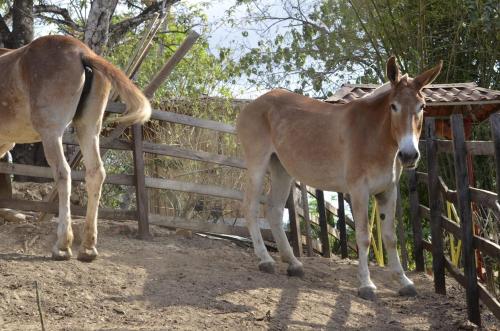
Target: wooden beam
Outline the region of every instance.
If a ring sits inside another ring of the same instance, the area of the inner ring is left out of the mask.
[[[51,169],[48,167],[44,167],[21,164],[14,164],[0,163],[0,173],[1,173],[30,176],[36,177],[47,178],[53,179],[53,175]],[[105,183],[109,184],[133,186],[133,176],[124,174],[111,174],[106,176]],[[71,170],[71,177],[73,181],[85,181],[85,172],[81,171]]]
[[[331,257],[331,249],[329,240],[328,235],[328,225],[325,204],[324,194],[322,190],[316,189],[317,207],[318,212],[319,216],[320,230],[320,239],[322,244],[323,250],[323,257]]]
[[[396,213],[396,220],[397,224],[396,227],[398,239],[400,247],[401,257],[401,263],[404,270],[408,270],[408,255],[406,246],[406,242],[404,225],[402,215],[402,205],[400,187],[399,182],[397,185],[397,190]]]
[[[0,208],[8,208],[18,210],[49,213],[53,215],[57,215],[59,210],[58,202],[32,201],[12,199],[0,199]],[[118,210],[106,208],[100,208],[98,212],[99,218],[115,220],[136,220],[136,211],[130,210]],[[86,207],[71,205],[71,215],[78,216],[86,216]]]
[[[241,237],[250,238],[250,235],[246,226],[235,226],[223,224],[217,224],[196,220],[188,220],[180,218],[175,218],[154,214],[150,214],[150,224],[161,225],[176,228],[190,230],[196,232],[214,233],[221,234],[239,236]],[[274,242],[274,238],[270,229],[260,229],[264,240]]]
[[[451,117],[451,122],[453,141],[454,155],[455,178],[457,191],[458,209],[462,232],[462,253],[464,269],[464,273],[466,280],[466,297],[469,320],[479,326],[481,325],[480,311],[479,306],[479,296],[477,282],[474,241],[470,192],[469,187],[469,176],[467,166],[467,155],[463,122],[463,115],[454,113]]]
[[[496,174],[497,202],[500,202],[500,145],[500,113],[495,113],[490,116],[490,120],[492,137],[494,144],[494,150],[495,162]]]
[[[438,170],[437,147],[435,139],[435,122],[433,118],[427,118],[425,122],[425,129],[428,170],[428,191],[430,214],[430,218],[432,241],[432,249],[435,293],[446,294],[443,245],[443,234],[441,226],[442,201],[439,186]]]
[[[243,160],[236,158],[223,155],[210,153],[202,151],[198,151],[186,149],[170,145],[150,143],[151,142],[143,142],[143,148],[144,152],[153,154],[170,156],[180,158],[192,160],[196,161],[207,162],[227,166],[234,167],[242,169],[246,169],[245,165]]]
[[[175,67],[182,59],[192,47],[200,36],[196,31],[191,31],[190,33],[172,56],[164,65],[144,90],[146,97],[150,99],[154,96],[154,94],[163,83],[166,79],[171,73]]]
[[[152,238],[149,231],[148,210],[148,203],[147,192],[145,182],[145,170],[143,146],[142,147],[143,137],[143,128],[141,124],[136,124],[132,127],[134,147],[133,154],[136,197],[138,225],[138,237],[141,239],[147,239]]]
[[[416,271],[422,272],[426,270],[425,269],[422,241],[423,237],[421,217],[419,211],[419,197],[417,187],[417,182],[416,171],[413,169],[407,172],[409,180],[409,189],[410,211],[410,221],[412,226],[413,238],[413,256],[415,261],[416,267]]]
[[[182,114],[175,113],[162,110],[152,110],[151,120],[158,120],[163,121],[206,129],[232,134],[236,134],[236,129],[232,125],[211,120],[203,119],[198,118]],[[115,113],[122,114],[125,110],[125,105],[118,103],[109,103],[105,111],[111,113]]]
[[[11,199],[12,197],[12,185],[11,176],[8,174],[4,174],[0,173],[0,199]],[[0,160],[1,163],[7,163],[7,154],[3,160],[4,161]]]
[[[339,192],[337,193],[338,201],[338,218],[337,227],[339,231],[340,241],[341,256],[343,259],[348,257],[348,243],[346,227],[346,221],[344,203],[344,197],[343,193]]]
[[[304,221],[305,221],[305,225],[306,235],[305,233],[306,240],[307,256],[311,257],[313,254],[312,238],[311,231],[311,222],[309,209],[308,198],[308,194],[306,185],[303,183],[300,184],[301,193],[302,205]]]
[[[286,208],[288,209],[290,226],[290,236],[291,244],[295,256],[300,257],[302,256],[302,247],[300,225],[300,220],[296,208],[296,202],[295,181],[290,190],[290,193],[286,203]]]

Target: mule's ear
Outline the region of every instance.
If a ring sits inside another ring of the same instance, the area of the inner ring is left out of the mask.
[[[392,85],[396,85],[399,82],[400,78],[400,74],[399,69],[396,63],[396,59],[395,56],[392,56],[388,59],[386,67],[386,72],[387,78],[388,78]]]
[[[441,60],[436,66],[422,73],[413,80],[413,83],[418,90],[422,89],[425,86],[432,83],[440,73],[443,65],[443,61]]]

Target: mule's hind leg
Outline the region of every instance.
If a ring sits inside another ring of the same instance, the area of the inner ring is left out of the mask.
[[[302,263],[294,256],[293,251],[289,243],[284,230],[282,221],[285,204],[290,192],[290,188],[293,181],[281,164],[277,157],[273,155],[270,162],[271,184],[271,190],[268,199],[266,211],[266,216],[270,224],[274,239],[276,240],[282,261],[283,261],[289,264],[287,271],[289,276],[296,276],[303,277],[304,273]]]
[[[399,282],[401,285],[401,289],[399,290],[399,294],[405,296],[413,296],[417,294],[414,284],[406,275],[401,265],[396,246],[396,238],[394,226],[395,212],[397,196],[397,187],[392,187],[391,189],[383,193],[376,195],[376,199],[379,207],[379,213],[382,220],[382,228],[383,240],[387,253],[389,269],[393,275]]]
[[[84,103],[80,114],[72,121],[76,131],[82,154],[86,172],[85,181],[88,199],[86,218],[82,243],[78,253],[78,260],[86,262],[90,262],[96,258],[98,254],[96,247],[97,237],[97,223],[99,202],[101,195],[101,191],[105,176],[105,172],[100,155],[99,146],[99,136],[101,129],[103,112],[106,106],[109,93],[109,83],[97,72],[95,72],[91,89]]]
[[[263,183],[267,167],[269,161],[270,153],[266,153],[262,158],[251,163],[247,164],[248,171],[247,174],[247,182],[244,196],[243,205],[246,223],[252,239],[255,253],[260,258],[259,267],[260,270],[267,273],[274,273],[275,269],[274,267],[275,263],[265,246],[257,220],[260,204],[260,198],[262,191]]]
[[[70,203],[71,183],[70,172],[70,168],[65,158],[62,143],[62,132],[59,134],[51,132],[41,134],[45,154],[47,161],[51,168],[58,191],[59,205],[59,222],[57,232],[57,241],[52,250],[52,257],[56,260],[68,260],[72,256],[71,247],[73,239],[73,234],[71,226]]]
[[[81,149],[86,172],[85,181],[88,199],[86,218],[82,243],[78,253],[78,260],[86,262],[90,262],[96,258],[98,254],[96,249],[97,233],[97,218],[99,202],[101,195],[101,190],[105,177],[105,173],[99,153],[99,133],[100,125],[86,125],[81,123],[75,124],[77,134]]]
[[[0,159],[2,159],[7,153],[8,152],[13,148],[14,148],[15,144],[13,143],[9,143],[5,144],[0,144]]]

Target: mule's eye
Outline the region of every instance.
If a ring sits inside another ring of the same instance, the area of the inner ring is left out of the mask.
[[[397,112],[398,110],[398,109],[395,104],[391,104],[390,107],[393,112]]]

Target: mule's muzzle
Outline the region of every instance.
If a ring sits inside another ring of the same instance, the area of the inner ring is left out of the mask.
[[[415,168],[417,164],[418,160],[420,156],[418,150],[414,150],[412,151],[399,151],[397,155],[403,166],[403,167],[408,168]]]

